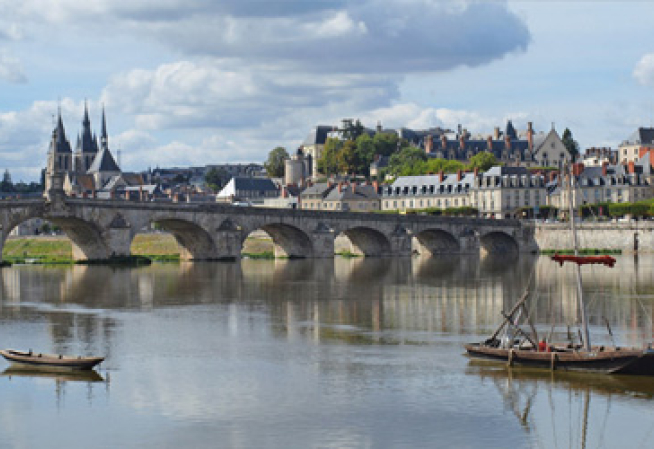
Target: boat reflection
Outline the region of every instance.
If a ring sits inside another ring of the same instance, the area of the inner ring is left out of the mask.
[[[471,360],[466,368],[466,375],[478,376],[482,383],[492,382],[501,398],[503,409],[514,415],[520,427],[537,447],[619,447],[621,430],[630,427],[634,441],[645,441],[644,447],[652,443],[654,428],[651,423],[651,416],[638,411],[643,404],[648,409],[648,402],[654,398],[654,385],[649,376],[624,376],[556,371],[501,365],[492,362]]]
[[[18,368],[16,367],[10,367],[0,374],[0,375],[7,378],[18,377],[38,378],[51,379],[60,382],[105,382],[104,377],[94,370],[60,372]]]

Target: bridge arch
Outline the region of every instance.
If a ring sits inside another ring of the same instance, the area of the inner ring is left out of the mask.
[[[201,226],[196,223],[182,219],[176,218],[157,218],[154,222],[158,224],[162,229],[172,234],[179,245],[181,260],[211,260],[216,258],[217,252],[216,243],[210,234]]]
[[[350,240],[351,252],[354,254],[376,257],[387,256],[392,255],[392,251],[391,244],[386,235],[379,231],[368,227],[360,226],[344,230],[342,233]]]
[[[415,235],[416,240],[418,244],[418,253],[423,254],[428,253],[433,255],[436,254],[447,254],[458,253],[460,250],[460,244],[457,238],[451,233],[441,229],[427,229]]]
[[[303,258],[308,258],[313,256],[314,252],[313,244],[308,234],[303,230],[294,226],[282,223],[269,223],[257,228],[266,232],[271,238],[273,242],[275,257]],[[242,236],[245,239],[247,235]]]
[[[481,236],[480,241],[482,254],[517,254],[519,251],[519,246],[517,241],[510,235],[502,231],[491,231]]]

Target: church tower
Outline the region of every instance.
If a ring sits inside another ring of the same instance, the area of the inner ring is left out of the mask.
[[[74,172],[78,174],[86,174],[98,152],[98,148],[97,141],[94,137],[91,130],[91,126],[88,114],[88,108],[85,102],[84,114],[82,122],[82,129],[81,134],[78,138],[77,147],[75,153],[75,163]]]
[[[45,195],[51,202],[54,198],[64,194],[63,187],[64,178],[67,172],[73,170],[73,155],[70,144],[66,137],[61,115],[61,111],[59,109],[57,123],[53,131],[48,154],[48,161],[46,171],[45,184]]]

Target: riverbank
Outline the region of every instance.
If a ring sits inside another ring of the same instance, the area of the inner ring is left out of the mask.
[[[4,246],[2,255],[3,261],[15,263],[73,264],[72,253],[72,243],[68,237],[63,236],[12,236],[7,239]],[[146,233],[136,235],[131,247],[132,255],[149,258],[155,261],[179,261],[180,255],[178,244],[172,234],[164,233]],[[273,244],[271,239],[266,234],[253,234],[244,242],[243,255],[255,258],[261,258],[274,257]]]

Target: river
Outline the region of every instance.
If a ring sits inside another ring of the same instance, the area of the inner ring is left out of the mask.
[[[506,368],[502,365],[474,363],[463,355],[463,344],[487,337],[499,323],[501,310],[509,308],[530,282],[534,292],[530,307],[539,332],[563,336],[576,319],[572,270],[542,257],[522,257],[517,260],[469,257],[371,259],[338,257],[334,260],[245,260],[233,263],[157,264],[136,269],[99,266],[14,266],[0,270],[0,346],[48,352],[107,356],[96,377],[20,374],[0,363],[0,447],[15,448],[190,448],[451,448],[654,447],[654,379],[613,376],[583,376]],[[651,342],[654,307],[654,256],[619,256],[616,268],[584,268],[584,287],[588,298],[593,342],[640,346]]]

